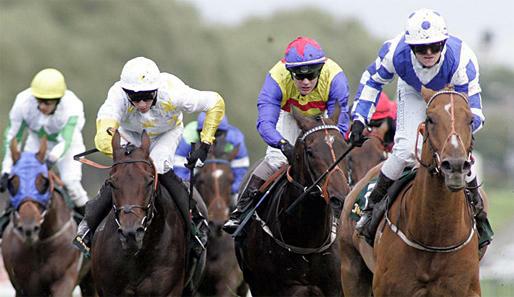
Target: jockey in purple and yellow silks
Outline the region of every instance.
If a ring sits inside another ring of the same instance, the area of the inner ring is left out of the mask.
[[[177,77],[168,73],[161,73],[154,61],[143,57],[138,57],[128,61],[123,68],[119,81],[110,88],[106,100],[99,110],[97,117],[97,133],[95,137],[95,144],[98,150],[108,155],[112,155],[112,137],[107,130],[115,127],[124,137],[123,144],[128,142],[139,146],[142,134],[145,130],[150,138],[150,156],[156,168],[160,184],[165,187],[175,201],[183,216],[188,219],[191,210],[193,222],[198,232],[199,240],[193,240],[193,251],[199,256],[207,240],[208,227],[200,211],[206,215],[206,207],[201,199],[196,201],[197,207],[185,209],[191,205],[186,187],[172,170],[176,150],[184,129],[182,121],[183,113],[202,112],[206,113],[200,138],[201,142],[199,147],[188,156],[186,166],[191,170],[196,166],[197,162],[201,164],[206,158],[217,128],[224,115],[225,109],[224,100],[217,92],[197,90],[188,86]],[[110,186],[103,186],[97,198],[87,204],[85,217],[79,226],[77,237],[74,242],[81,250],[87,253],[89,249],[88,243],[94,230],[112,208]],[[201,241],[201,246],[195,245]]]
[[[349,129],[349,121],[347,101],[349,94],[348,81],[341,67],[332,60],[326,57],[324,51],[316,41],[305,37],[298,37],[288,45],[283,59],[273,66],[267,75],[264,84],[258,97],[258,110],[257,129],[264,141],[269,145],[264,159],[257,167],[239,198],[236,210],[232,213],[231,218],[224,226],[224,230],[231,234],[238,227],[243,213],[251,206],[260,186],[283,164],[292,159],[293,149],[291,143],[295,142],[301,131],[291,113],[292,105],[306,115],[332,114],[338,105],[341,111],[338,122],[338,126],[343,134]]]

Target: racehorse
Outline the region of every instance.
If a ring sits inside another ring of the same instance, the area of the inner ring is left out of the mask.
[[[369,139],[360,147],[355,147],[350,153],[347,159],[349,185],[353,186],[361,179],[364,177],[369,170],[386,159],[387,155],[386,148],[384,142],[384,137],[390,128],[387,121],[383,121],[378,127],[370,127],[362,134]]]
[[[166,190],[158,185],[158,178],[155,166],[149,156],[150,150],[150,139],[145,131],[142,135],[140,148],[132,144],[120,145],[120,133],[116,131],[112,139],[113,155],[113,163],[107,183],[112,190],[113,209],[100,225],[93,238],[92,251],[92,270],[97,290],[101,296],[182,296],[186,279],[186,265],[187,243],[185,224],[174,201]]]
[[[223,225],[228,219],[230,207],[232,203],[231,198],[231,188],[234,177],[231,166],[231,162],[237,155],[239,151],[239,145],[227,152],[225,150],[227,143],[224,137],[216,139],[215,144],[209,153],[203,167],[199,169],[194,178],[196,187],[207,205],[210,231],[207,249],[207,261],[203,280],[199,288],[198,292],[204,296],[209,296],[230,297],[235,295],[240,296],[246,296],[248,289],[238,265],[234,250],[234,242],[230,236],[221,230]]]
[[[374,241],[374,250],[355,234],[354,225],[349,216],[357,196],[368,183],[370,179],[378,175],[381,166],[376,167],[357,184],[348,196],[343,209],[342,226],[340,230],[341,252],[341,271],[345,296],[370,296],[372,288],[373,296],[480,296],[478,239],[476,231],[474,218],[464,191],[466,185],[464,177],[469,173],[471,165],[472,137],[470,126],[472,115],[466,96],[451,90],[436,92],[427,103],[426,120],[420,124],[417,132],[423,136],[421,158],[416,150],[415,154],[420,166],[413,181],[409,182],[400,192],[392,204],[387,208]]]
[[[297,203],[297,207],[287,214],[286,209],[291,206],[304,191],[305,187],[309,186],[332,165],[346,147],[342,134],[336,125],[339,114],[339,109],[330,118],[301,116],[297,110],[293,109],[293,115],[302,132],[296,141],[294,149],[294,159],[287,172],[287,179],[282,179],[257,210],[256,217],[246,229],[246,237],[239,240],[236,247],[236,253],[246,281],[249,285],[253,296],[340,296],[342,292],[340,280],[340,262],[338,253],[339,245],[336,239],[337,218],[339,214],[334,214],[330,203],[342,203],[349,190],[344,170],[338,165],[323,178],[317,191],[310,192],[306,198]]]
[[[76,224],[69,209],[60,193],[54,190],[54,183],[59,181],[58,177],[49,171],[45,163],[45,155],[47,148],[47,140],[42,138],[38,153],[22,152],[18,151],[15,138],[10,146],[13,164],[8,187],[14,209],[11,220],[3,235],[2,252],[3,260],[12,285],[16,291],[16,296],[72,296],[72,292],[78,282],[82,261],[79,251],[74,248],[71,243],[76,231]],[[96,296],[94,289],[88,278],[80,284],[83,296]]]

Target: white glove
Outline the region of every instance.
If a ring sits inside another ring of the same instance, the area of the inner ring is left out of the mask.
[[[47,161],[51,163],[56,163],[59,158],[63,155],[65,148],[65,142],[62,142],[58,144],[48,153],[47,157]]]

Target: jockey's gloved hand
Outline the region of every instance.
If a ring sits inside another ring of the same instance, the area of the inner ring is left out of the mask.
[[[363,136],[363,132],[365,128],[364,124],[362,122],[355,120],[357,121],[354,121],[351,127],[351,133],[349,139],[350,139],[350,143],[355,146],[358,147],[362,146],[365,140],[365,137]]]
[[[8,184],[9,175],[8,173],[4,173],[0,178],[0,192],[5,192],[7,188]]]
[[[284,155],[287,159],[289,164],[292,164],[292,162],[294,158],[294,147],[285,139],[281,139],[279,143],[279,148]]]
[[[185,165],[187,168],[192,169],[196,166],[198,161],[200,161],[200,164],[198,164],[199,167],[203,166],[203,163],[207,157],[207,155],[211,145],[209,143],[201,142],[200,146],[192,152],[189,155],[186,159],[187,159],[187,163]]]

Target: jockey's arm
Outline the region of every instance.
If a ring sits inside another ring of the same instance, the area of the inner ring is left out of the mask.
[[[20,143],[23,137],[23,133],[27,125],[23,117],[25,108],[24,104],[28,104],[27,99],[22,96],[23,93],[20,93],[16,98],[14,103],[9,113],[9,121],[4,133],[3,146],[3,151],[4,153],[2,167],[2,173],[9,173],[11,170],[12,162],[10,148],[9,150],[10,143],[13,138],[16,138],[17,142]]]
[[[278,84],[268,72],[262,88],[258,96],[257,106],[258,108],[257,129],[262,138],[269,146],[277,148],[279,147],[280,141],[284,137],[277,131],[276,127],[281,108],[282,92]]]
[[[79,116],[70,116],[64,127],[61,130],[58,137],[59,143],[53,147],[49,153],[48,158],[51,163],[55,162],[65,154],[68,150],[71,145],[77,124],[79,120]]]
[[[120,122],[123,112],[123,102],[121,99],[120,91],[114,86],[109,90],[107,98],[103,105],[99,109],[96,122],[97,131],[94,140],[96,149],[108,156],[112,156],[112,136],[106,131],[110,128],[116,129],[120,127]]]
[[[327,101],[327,107],[328,115],[331,116],[335,110],[337,105],[339,106],[340,112],[337,125],[340,131],[344,135],[349,129],[348,101],[349,94],[349,90],[348,81],[343,71],[341,71],[335,75],[330,84],[329,97]]]

